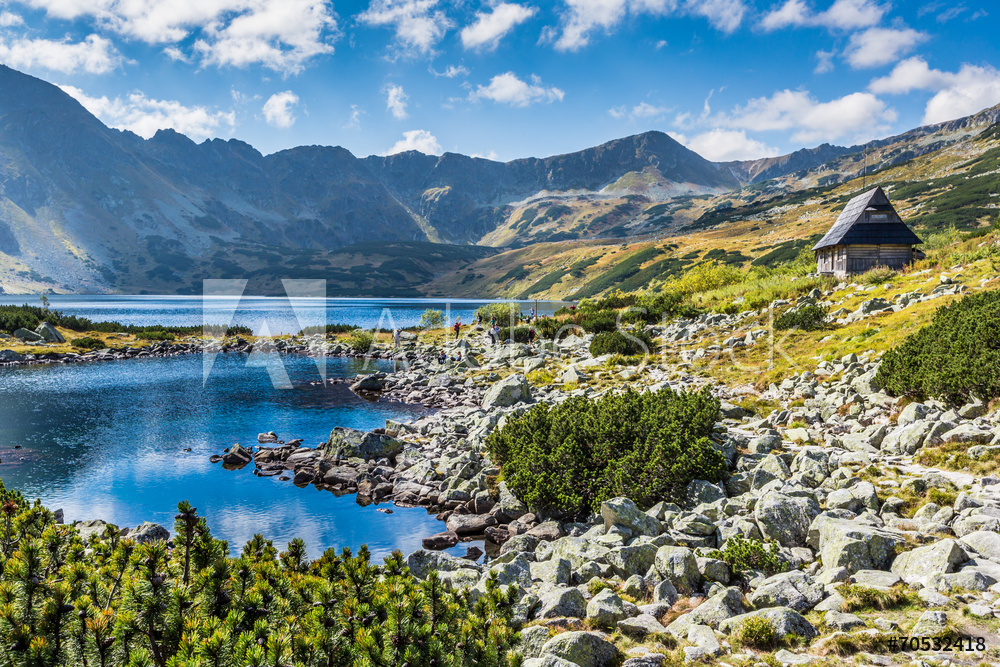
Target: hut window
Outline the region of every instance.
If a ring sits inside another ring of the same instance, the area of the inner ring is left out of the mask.
[[[870,220],[877,221],[888,221],[888,213],[872,213],[870,216]]]

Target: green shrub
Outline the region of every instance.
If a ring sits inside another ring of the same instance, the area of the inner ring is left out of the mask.
[[[490,433],[486,444],[492,460],[502,466],[503,477],[516,495],[534,509],[579,515],[598,511],[603,500],[625,495],[643,507],[665,498],[681,499],[691,479],[722,480],[727,472],[725,459],[708,438],[719,415],[719,402],[707,390],[695,393],[676,393],[666,388],[654,393],[639,393],[632,390],[595,399],[572,397],[558,405],[539,404]]]
[[[480,317],[487,325],[494,317],[500,326],[510,325],[512,320],[515,324],[520,320],[520,305],[512,302],[496,302],[480,306],[476,311],[476,315]]]
[[[870,285],[881,285],[895,278],[898,274],[896,271],[888,267],[880,266],[882,267],[875,267],[857,277],[857,282]]]
[[[616,311],[608,310],[582,313],[575,319],[575,323],[580,325],[587,333],[598,333],[615,331],[618,327],[618,315]]]
[[[750,571],[761,571],[769,576],[784,571],[787,567],[787,563],[778,558],[778,543],[770,542],[766,547],[760,540],[752,539],[746,539],[737,534],[727,540],[722,550],[716,550],[709,552],[709,556],[726,562],[734,573],[738,574]]]
[[[421,581],[411,575],[398,551],[380,563],[373,563],[365,546],[357,552],[327,550],[317,561],[309,562],[303,540],[293,539],[283,553],[260,535],[253,536],[237,557],[230,557],[228,543],[214,539],[205,520],[187,503],[178,504],[173,540],[138,544],[121,535],[113,525],[84,541],[73,527],[56,525],[53,513],[0,486],[0,589],[4,600],[0,630],[0,654],[5,665],[136,667],[231,667],[277,665],[301,667],[409,664],[414,667],[509,667],[516,636],[510,624],[515,595],[502,593],[495,578],[487,582],[485,595],[474,603],[466,592],[453,590],[433,573]]]
[[[508,327],[501,328],[500,333],[500,340],[503,341],[512,340],[517,343],[529,343],[529,326],[518,326],[513,329],[513,336],[511,333],[511,329]]]
[[[419,321],[419,326],[423,328],[439,328],[443,326],[445,319],[443,311],[432,309],[428,309],[423,312]]]
[[[974,396],[987,401],[1000,396],[1000,291],[994,290],[967,296],[953,304],[938,309],[931,323],[906,339],[902,344],[885,354],[873,384],[895,396],[909,396],[919,400],[930,397],[940,398],[955,404],[967,402]]]
[[[623,332],[618,330],[596,334],[590,346],[590,352],[595,357],[607,354],[619,354],[627,356],[642,355],[654,352],[654,344],[649,334],[642,331]]]
[[[356,330],[348,336],[345,342],[350,349],[355,352],[367,352],[372,346],[374,342],[374,335],[370,332],[362,330]]]
[[[535,328],[538,338],[548,340],[553,340],[556,336],[564,323],[552,318],[540,318],[531,324]]]
[[[135,334],[137,339],[155,341],[171,341],[175,340],[175,334],[164,331],[144,331]]]
[[[92,337],[85,337],[73,339],[69,342],[73,347],[92,350],[103,349],[107,347],[106,343],[99,339]]]
[[[752,616],[745,619],[733,633],[730,639],[734,644],[741,647],[764,651],[769,651],[779,647],[779,637],[772,622],[764,616]]]
[[[820,329],[826,326],[825,319],[827,315],[827,309],[820,306],[809,304],[796,309],[787,311],[777,318],[774,322],[775,329],[780,330],[786,330],[796,328],[809,331]]]

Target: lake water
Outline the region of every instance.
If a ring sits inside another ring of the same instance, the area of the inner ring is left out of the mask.
[[[296,333],[305,327],[331,323],[351,324],[370,329],[377,326],[386,329],[417,326],[424,310],[433,309],[444,311],[450,325],[459,316],[464,324],[472,322],[476,308],[493,301],[458,299],[440,299],[298,298],[241,296],[196,296],[48,295],[51,309],[97,321],[114,321],[124,324],[143,325],[154,324],[180,326],[199,326],[205,324],[246,325],[259,334],[265,326],[269,334]],[[521,301],[521,310],[526,313],[537,306],[540,315],[551,314],[565,303],[557,301]],[[35,295],[0,295],[0,304],[39,305],[39,297]]]
[[[342,385],[313,385],[319,378],[315,361],[297,354],[281,357],[293,388],[275,389],[265,367],[246,367],[246,355],[220,354],[203,383],[203,356],[195,354],[169,358],[0,368],[0,476],[6,486],[20,490],[30,499],[39,498],[51,509],[63,508],[67,521],[100,518],[126,527],[150,520],[172,529],[177,501],[189,500],[207,520],[215,535],[237,550],[257,532],[283,548],[292,537],[303,537],[313,557],[327,548],[357,547],[366,543],[376,555],[418,549],[422,538],[445,528],[422,508],[396,508],[390,516],[356,504],[353,494],[339,497],[313,487],[297,488],[288,481],[253,476],[253,466],[230,472],[207,459],[235,443],[255,444],[257,433],[273,430],[283,439],[301,438],[308,447],[324,442],[335,425],[369,430],[384,425],[385,418],[406,419],[427,413],[422,407],[364,401]],[[52,308],[94,319],[136,324],[198,324],[202,322],[201,300],[187,297],[50,297]],[[446,302],[427,300],[337,300],[315,306],[327,310],[327,321],[373,326],[386,308],[396,316],[398,326],[415,323],[425,308],[447,306]],[[235,315],[235,323],[278,322],[294,310],[285,299],[244,299]],[[363,360],[327,359],[326,377],[352,377],[363,370]],[[466,322],[480,302],[451,302]],[[2,297],[6,303],[37,303],[37,297]],[[538,303],[543,314],[557,305]],[[464,554],[465,542],[451,551]]]

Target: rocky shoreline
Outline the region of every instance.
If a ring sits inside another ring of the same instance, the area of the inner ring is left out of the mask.
[[[865,664],[888,665],[895,661],[881,655],[892,637],[994,636],[987,621],[1000,620],[1000,478],[919,465],[914,458],[937,447],[959,446],[972,461],[1000,461],[1000,413],[980,402],[951,407],[936,401],[908,402],[884,394],[872,385],[880,355],[869,353],[820,362],[763,390],[718,385],[693,373],[686,364],[615,366],[610,358],[591,357],[587,337],[566,339],[560,348],[514,345],[463,348],[481,359],[475,368],[421,362],[430,350],[414,348],[415,360],[406,370],[355,379],[354,389],[409,400],[447,395],[452,405],[407,424],[392,422],[370,433],[335,428],[326,444],[313,449],[263,433],[258,449],[234,448],[218,459],[229,465],[254,465],[255,474],[288,474],[293,482],[357,495],[358,501],[425,507],[438,514],[445,530],[425,538],[424,548],[407,556],[411,572],[422,579],[435,570],[443,580],[482,593],[489,577],[516,591],[526,667],[656,666],[678,658],[688,662],[724,658],[734,664],[753,664],[758,654],[743,629],[758,618],[773,632],[771,650],[778,665],[820,664],[844,653],[862,655]],[[628,385],[640,391],[688,390],[710,385],[723,406],[711,440],[730,465],[726,482],[691,481],[683,504],[663,502],[644,510],[625,497],[606,501],[597,515],[572,520],[535,513],[509,491],[485,453],[484,439],[510,417],[539,402],[556,403],[570,396],[596,396]],[[709,316],[698,322],[676,322],[651,329],[656,336],[713,341],[739,327],[741,316]],[[717,552],[735,537],[775,544],[775,571],[734,566]],[[470,539],[485,539],[490,547],[486,563],[440,551]],[[962,665],[1000,656],[996,645],[962,654]],[[919,652],[926,661],[958,660],[957,656],[930,647]],[[776,407],[758,415],[735,403],[746,398]],[[532,384],[525,374],[544,369],[551,382]]]

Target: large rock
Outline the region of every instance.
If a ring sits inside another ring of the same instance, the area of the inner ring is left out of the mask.
[[[61,344],[66,342],[65,338],[62,336],[54,326],[46,322],[43,322],[36,327],[35,333],[42,337],[46,342]]]
[[[232,446],[229,451],[223,454],[222,459],[224,465],[241,467],[253,460],[253,453],[251,449],[242,446],[237,443]]]
[[[792,609],[781,607],[774,607],[751,612],[727,619],[720,624],[720,630],[728,635],[741,626],[743,622],[752,617],[761,617],[770,621],[778,637],[783,638],[789,635],[794,634],[809,639],[817,636],[818,632],[814,626],[800,614]]]
[[[482,407],[488,409],[495,406],[502,407],[510,406],[522,401],[529,401],[531,397],[530,387],[524,375],[514,374],[494,383],[486,392],[482,400]]]
[[[624,601],[610,589],[601,589],[588,603],[586,609],[586,618],[602,628],[613,628],[618,622],[626,617]]]
[[[624,634],[634,637],[642,638],[651,635],[657,635],[666,633],[666,629],[656,618],[649,614],[643,613],[635,617],[619,621],[617,625],[618,629]]]
[[[326,444],[323,451],[324,457],[329,459],[344,458],[362,458],[366,460],[385,458],[393,458],[402,452],[403,446],[402,442],[388,435],[371,432],[367,432],[345,427],[334,427]]]
[[[757,607],[787,607],[799,612],[804,612],[810,609],[820,602],[824,596],[823,587],[801,571],[792,571],[774,575],[762,582],[750,597],[750,602]]]
[[[891,566],[891,571],[896,574],[908,584],[923,583],[932,575],[949,573],[954,572],[956,567],[967,559],[964,552],[954,539],[945,539],[936,543],[908,551],[897,556]]]
[[[350,389],[356,392],[360,391],[365,392],[383,392],[387,375],[383,373],[376,373],[368,375],[357,376],[354,382],[350,385]]]
[[[988,531],[978,531],[963,536],[960,541],[964,545],[969,547],[974,551],[991,561],[996,562],[1000,562],[1000,534]]]
[[[635,534],[645,535],[654,537],[660,534],[661,530],[660,522],[655,518],[643,512],[629,499],[625,497],[617,497],[603,502],[601,506],[601,514],[608,529],[615,525],[626,528]]]
[[[933,424],[927,421],[917,421],[906,426],[893,430],[883,440],[881,447],[883,453],[893,455],[912,455],[921,447],[927,435],[933,429]]]
[[[587,610],[587,601],[579,589],[575,588],[557,588],[541,596],[537,617],[542,619],[553,618],[583,618]]]
[[[759,529],[765,538],[773,540],[786,547],[799,547],[804,545],[811,523],[820,512],[820,507],[812,498],[797,496],[788,496],[775,491],[764,495],[756,504],[754,514]]]
[[[603,635],[596,633],[580,631],[570,631],[558,635],[549,640],[542,648],[542,655],[550,654],[564,659],[581,667],[611,667],[618,664],[621,656],[616,646]]]
[[[142,544],[157,541],[167,541],[170,537],[169,531],[159,524],[148,522],[144,522],[130,531],[126,537],[135,542]]]
[[[593,561],[604,561],[610,549],[601,545],[593,543],[582,537],[565,537],[552,543],[552,558],[564,558],[569,560],[575,570],[580,569],[585,563]]]
[[[946,612],[941,611],[927,610],[921,615],[911,630],[908,636],[921,638],[926,637],[935,637],[943,635],[948,629],[948,624]]]
[[[635,544],[635,545],[612,548],[606,557],[606,561],[618,575],[625,579],[633,575],[644,575],[655,562],[658,547],[653,544]]]
[[[822,516],[817,518],[810,530],[810,540],[816,537],[816,543],[810,545],[819,549],[824,567],[828,568],[845,567],[850,574],[862,570],[888,570],[896,554],[896,547],[903,542],[902,535],[897,532],[827,516]]]
[[[12,350],[0,350],[0,363],[4,363],[19,362],[25,359],[24,355]]]
[[[19,328],[13,332],[13,336],[18,339],[27,342],[41,342],[44,340],[42,336],[30,330],[23,328]]]
[[[482,570],[481,566],[472,561],[456,557],[446,553],[427,550],[418,550],[407,556],[407,565],[411,573],[418,579],[425,579],[432,571],[449,572],[466,569],[475,571],[478,575]]]
[[[697,607],[689,615],[691,623],[703,624],[712,627],[719,627],[722,622],[729,618],[743,614],[747,611],[743,603],[743,596],[739,588],[730,587],[714,595]]]
[[[700,589],[701,576],[694,552],[690,548],[675,546],[663,546],[658,549],[654,561],[656,569],[660,575],[671,582],[681,595],[690,595]]]
[[[447,529],[461,536],[474,535],[480,535],[484,534],[487,527],[497,525],[497,519],[491,515],[459,514],[452,514],[446,522]]]

